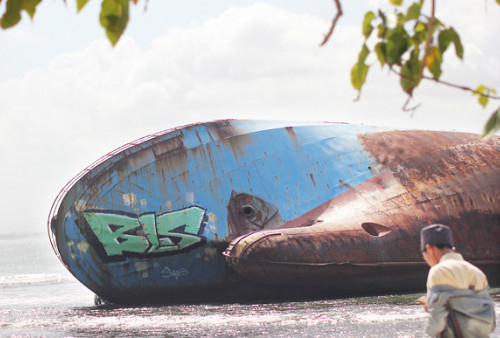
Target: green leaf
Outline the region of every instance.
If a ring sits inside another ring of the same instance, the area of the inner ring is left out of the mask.
[[[488,95],[491,93],[495,93],[495,89],[489,88],[481,84],[481,85],[478,86],[473,94],[474,95],[478,95],[478,103],[484,108],[486,107],[489,101],[489,99]]]
[[[434,21],[435,27],[440,27],[444,28],[445,26],[438,18],[434,18]]]
[[[419,32],[418,33],[427,31],[427,25],[419,21],[418,21],[415,26],[415,32]]]
[[[22,2],[22,6],[24,10],[28,13],[31,19],[33,19],[37,5],[42,1],[40,0],[23,0]]]
[[[382,42],[379,42],[375,47],[375,52],[379,61],[382,67],[383,66],[384,66],[387,61],[386,52],[386,44]]]
[[[401,57],[407,50],[410,44],[410,38],[406,32],[403,27],[399,26],[388,32],[386,50],[387,59],[387,63],[392,66],[392,65],[401,63]]]
[[[452,31],[452,41],[454,44],[455,48],[455,52],[458,58],[463,59],[463,54],[464,50],[459,36],[456,32],[452,27],[448,28]]]
[[[100,20],[101,25],[105,28],[107,36],[113,46],[115,45],[124,31],[127,25],[129,18],[129,0],[103,0],[101,7]]]
[[[0,25],[3,29],[11,27],[15,25],[21,20],[22,0],[7,0],[5,13],[4,14],[0,20]]]
[[[389,0],[392,5],[398,6],[402,5],[403,1],[404,0]]]
[[[365,82],[367,74],[369,67],[364,62],[369,54],[369,50],[365,43],[360,52],[358,57],[358,61],[353,67],[351,71],[351,82],[353,86],[356,90],[361,91],[362,86]]]
[[[406,16],[406,20],[415,20],[419,18],[420,16],[421,10],[421,6],[417,3],[413,3],[415,4],[411,5],[407,12]]]
[[[495,111],[494,111],[488,120],[484,128],[482,137],[483,136],[484,137],[492,136],[496,131],[500,130],[500,108],[499,108]]]
[[[449,46],[450,42],[451,44],[451,39],[449,30],[443,30],[439,33],[438,38],[438,44],[441,54],[442,54],[446,51]]]
[[[486,107],[489,101],[489,98],[487,96],[481,95],[480,95],[478,99],[479,104],[484,108]]]
[[[370,52],[366,44],[363,44],[362,49],[359,54],[358,57],[358,63],[364,63],[364,62],[369,54]]]
[[[79,13],[88,2],[90,0],[77,0],[77,10]]]
[[[356,90],[361,91],[362,86],[365,82],[367,74],[369,68],[367,65],[358,63],[353,66],[353,67],[351,71],[351,82],[353,86]]]
[[[379,9],[378,11],[378,15],[382,21],[382,25],[385,27],[387,27],[387,18],[385,14]]]
[[[396,18],[397,16],[397,24],[400,25],[404,25],[407,21],[406,17],[405,15],[401,13],[397,13]]]
[[[421,64],[418,59],[418,52],[413,52],[409,60],[402,66],[401,71],[401,75],[400,82],[401,86],[406,93],[411,96],[414,88],[418,86],[420,79]]]
[[[434,79],[438,80],[442,72],[441,67],[442,60],[442,56],[438,48],[434,46],[429,48],[429,50],[426,61],[426,66],[432,74]]]
[[[42,0],[7,0],[5,13],[0,20],[0,26],[4,29],[9,28],[17,24],[21,19],[21,11],[23,10],[27,12],[32,20],[37,6]]]
[[[385,39],[385,34],[386,36],[387,29],[383,24],[379,24],[377,27],[378,32],[377,33],[377,37],[380,39]]]
[[[438,36],[438,40],[439,48],[442,55],[447,49],[450,43],[453,42],[453,43],[455,47],[455,52],[457,56],[461,59],[463,59],[463,52],[464,52],[462,44],[459,36],[456,32],[452,27],[449,28],[440,32]]]
[[[419,21],[418,20],[414,27],[414,34],[411,38],[411,42],[415,47],[420,49],[420,45],[425,41],[427,40],[427,25]]]
[[[366,13],[363,22],[363,34],[366,40],[367,39],[368,39],[370,35],[373,30],[373,27],[371,23],[374,18],[375,18],[375,14],[371,11],[370,11]]]
[[[476,92],[473,94],[477,95],[479,92],[479,94],[483,94],[487,91],[487,87],[482,84],[481,84],[476,88]]]

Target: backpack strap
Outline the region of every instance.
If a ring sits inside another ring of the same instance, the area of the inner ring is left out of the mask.
[[[464,338],[464,337],[460,328],[460,326],[456,317],[455,312],[451,307],[448,301],[446,304],[447,311],[448,309],[449,316],[451,319],[455,333],[457,338]]]

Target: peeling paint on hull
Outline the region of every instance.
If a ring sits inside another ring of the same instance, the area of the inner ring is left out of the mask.
[[[49,217],[51,241],[62,261],[75,277],[98,295],[113,302],[128,303],[227,301],[270,299],[297,299],[383,292],[404,292],[424,288],[427,269],[419,253],[418,232],[426,224],[441,222],[453,228],[460,253],[486,270],[493,285],[500,282],[500,137],[484,141],[472,134],[420,131],[384,131],[373,127],[344,124],[225,120],[188,126],[159,133],[131,143],[105,156],[68,184],[57,198]]]

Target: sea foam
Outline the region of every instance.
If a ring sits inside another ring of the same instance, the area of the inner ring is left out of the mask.
[[[42,284],[53,283],[57,283],[73,281],[75,280],[74,277],[69,274],[50,274],[43,273],[39,274],[18,274],[14,275],[0,276],[0,287],[20,285]]]

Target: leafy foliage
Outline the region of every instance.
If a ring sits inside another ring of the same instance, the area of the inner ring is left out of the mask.
[[[89,0],[77,0],[77,10],[80,11],[82,10],[85,5],[86,5]]]
[[[477,88],[473,94],[478,96],[478,103],[485,108],[489,101],[489,95],[492,94],[496,94],[496,90],[492,88],[487,87],[481,84]]]
[[[127,25],[129,18],[129,0],[103,0],[101,6],[100,21],[101,25],[105,28],[107,36],[111,43],[115,45],[124,31]]]
[[[425,16],[421,11],[424,0],[420,0],[408,7],[406,13],[396,12],[395,16],[396,22],[390,26],[389,21],[389,15],[380,11],[376,15],[371,11],[366,13],[363,22],[364,50],[370,43],[374,24],[377,28],[377,35],[373,38],[377,42],[373,50],[382,67],[386,65],[399,73],[401,78],[400,83],[403,90],[410,96],[421,81],[424,69],[428,70],[435,79],[439,79],[441,72],[441,66],[443,55],[450,43],[454,43],[457,56],[463,58],[463,48],[459,36],[452,27],[445,28],[432,17]],[[389,0],[393,5],[398,6],[402,5],[402,1]],[[360,92],[364,83],[353,87]],[[438,45],[433,41],[439,41]],[[359,62],[353,68],[359,66]]]
[[[138,0],[102,0],[100,18],[100,22],[103,27],[110,42],[114,45],[116,44],[123,33],[129,21],[129,2],[138,3]],[[0,20],[0,27],[4,29],[15,26],[21,19],[23,11],[27,12],[31,19],[33,19],[37,6],[41,3],[42,0],[7,0],[5,12]],[[90,0],[75,0],[78,13],[82,10],[89,1]]]
[[[388,0],[395,8],[394,13],[385,13],[379,10],[377,14],[372,11],[366,12],[362,24],[362,32],[364,40],[357,63],[353,65],[351,73],[351,82],[359,95],[366,80],[367,74],[370,67],[365,62],[370,53],[374,52],[381,67],[388,66],[390,70],[399,75],[401,88],[410,98],[423,79],[429,79],[441,83],[442,67],[445,54],[452,43],[456,57],[462,60],[464,56],[464,48],[459,35],[452,26],[448,27],[435,17],[434,8],[435,0],[431,0],[431,14],[422,13],[425,0],[417,0],[408,5],[406,11],[402,8],[403,0]],[[458,88],[471,91],[476,95],[481,106],[486,107],[490,98],[496,93],[494,89],[481,85],[476,90],[456,85],[451,85]],[[483,135],[490,135],[500,128],[500,114],[498,108],[493,114],[485,127]],[[500,5],[500,0],[495,1]],[[374,30],[378,34],[373,34]]]
[[[368,48],[364,44],[363,47],[359,54],[358,58],[358,62],[354,65],[351,71],[351,80],[353,87],[359,91],[366,79],[367,73],[369,67],[365,63],[366,57],[368,56],[369,52]]]
[[[42,0],[7,0],[5,13],[0,20],[0,25],[3,29],[12,27],[18,23],[21,19],[21,13],[24,9],[32,19],[34,15],[36,7]]]
[[[495,110],[487,122],[484,128],[483,132],[483,136],[485,137],[492,136],[496,131],[500,129],[500,108],[496,109],[498,110]]]

